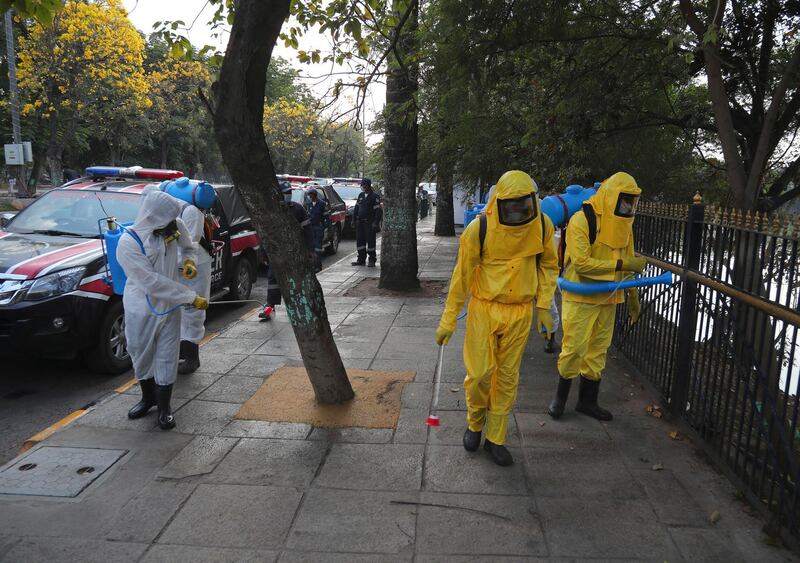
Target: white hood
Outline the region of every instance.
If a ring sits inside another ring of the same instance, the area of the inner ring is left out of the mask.
[[[181,212],[181,206],[177,200],[171,196],[163,192],[157,191],[151,191],[145,195],[137,216],[135,221],[132,227],[143,240],[155,230],[164,227],[179,216]]]

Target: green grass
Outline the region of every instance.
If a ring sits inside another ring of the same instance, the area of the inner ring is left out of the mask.
[[[0,212],[3,212],[16,211],[11,205],[3,203],[0,203]]]

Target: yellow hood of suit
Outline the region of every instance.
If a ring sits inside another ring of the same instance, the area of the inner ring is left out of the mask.
[[[484,211],[487,218],[487,233],[484,249],[484,255],[488,260],[497,259],[510,259],[527,257],[542,253],[543,248],[542,237],[542,217],[537,198],[538,187],[527,173],[517,170],[512,170],[503,174],[496,184],[496,188]],[[500,223],[496,200],[516,199],[533,193],[534,204],[536,208],[536,218],[528,223],[520,226],[508,226]]]
[[[628,246],[633,236],[632,228],[634,217],[622,217],[615,214],[616,207],[621,193],[640,195],[641,191],[632,175],[619,171],[604,181],[597,193],[587,201],[593,207],[597,220],[597,240],[611,248],[620,249]]]

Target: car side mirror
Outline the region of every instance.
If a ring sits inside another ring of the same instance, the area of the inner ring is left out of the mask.
[[[0,228],[4,228],[8,226],[15,215],[14,213],[3,213],[0,217]]]

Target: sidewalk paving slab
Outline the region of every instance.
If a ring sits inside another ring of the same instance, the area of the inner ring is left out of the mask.
[[[616,417],[604,424],[574,412],[577,382],[562,420],[554,421],[545,413],[557,383],[556,356],[543,353],[541,337],[532,334],[522,362],[516,409],[509,421],[508,445],[517,462],[507,469],[494,465],[485,451],[466,452],[461,445],[466,416],[463,386],[463,318],[445,351],[439,400],[441,427],[427,428],[438,349],[433,341],[445,297],[349,297],[342,294],[366,277],[378,277],[380,269],[352,268],[347,257],[320,273],[332,328],[346,367],[384,371],[416,371],[416,378],[404,388],[396,429],[325,429],[303,424],[234,419],[241,406],[278,367],[303,365],[285,310],[279,307],[270,321],[260,321],[254,308],[201,348],[201,368],[196,374],[178,377],[173,402],[178,427],[170,433],[157,430],[155,412],[135,422],[125,416],[140,394],[135,386],[100,403],[73,424],[51,436],[42,444],[127,450],[123,458],[74,500],[0,495],[0,561],[189,561],[373,562],[642,561],[799,561],[790,551],[766,545],[761,530],[764,523],[739,499],[734,486],[709,464],[699,447],[686,439],[672,440],[670,418],[657,419],[644,412],[656,400],[622,358],[610,353],[600,398]],[[453,269],[459,241],[432,236],[433,218],[419,223],[420,278],[446,280]],[[715,525],[708,520],[714,510],[722,516]]]

